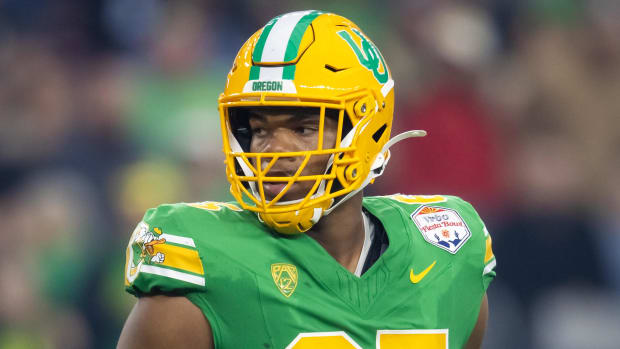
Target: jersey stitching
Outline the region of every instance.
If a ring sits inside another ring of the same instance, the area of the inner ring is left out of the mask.
[[[254,272],[254,277],[256,286],[256,290],[258,294],[258,298],[259,300],[262,318],[265,325],[264,327],[267,332],[266,334],[272,347],[275,347],[273,341],[273,336],[269,333],[269,329],[268,324],[271,322],[268,322],[265,313],[265,309],[262,292],[261,291],[258,280],[258,275]]]

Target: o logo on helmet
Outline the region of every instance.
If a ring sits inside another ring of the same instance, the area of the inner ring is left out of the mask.
[[[361,49],[348,32],[343,30],[336,33],[344,39],[353,50],[361,64],[366,68],[372,72],[374,76],[380,84],[385,84],[389,79],[387,66],[377,47],[360,32],[356,29],[352,27],[352,31],[361,39]],[[383,68],[383,72],[379,72],[380,62]]]

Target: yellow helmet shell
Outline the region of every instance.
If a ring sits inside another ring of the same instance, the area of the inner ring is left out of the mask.
[[[228,75],[226,88],[219,98],[219,105],[228,180],[231,184],[231,193],[243,208],[256,212],[264,223],[279,232],[288,234],[305,232],[334,207],[361,189],[381,174],[389,156],[389,152],[383,149],[389,139],[392,125],[394,98],[393,82],[390,71],[378,49],[352,21],[338,15],[316,11],[299,11],[275,17],[248,39],[240,50]],[[306,151],[271,153],[252,153],[247,149],[242,149],[231,128],[230,115],[231,108],[260,106],[305,107],[319,108],[321,116],[318,148]],[[304,158],[303,166],[311,156],[331,155],[330,163],[324,174],[302,175],[301,167],[292,177],[267,177],[268,168],[260,169],[261,160],[269,159],[272,166],[278,158],[296,156]],[[339,113],[337,142],[334,148],[323,148],[322,141],[324,120],[327,109],[335,109]],[[304,198],[290,202],[280,202],[280,198],[291,184],[301,180],[314,182],[313,188]],[[279,181],[289,184],[279,195],[270,200],[266,200],[262,187],[265,181]]]

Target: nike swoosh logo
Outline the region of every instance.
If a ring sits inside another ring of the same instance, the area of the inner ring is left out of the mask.
[[[410,278],[411,282],[415,284],[421,281],[435,265],[436,263],[436,261],[435,261],[430,265],[425,269],[425,270],[418,274],[415,274],[413,270],[414,269],[411,269],[410,274]]]

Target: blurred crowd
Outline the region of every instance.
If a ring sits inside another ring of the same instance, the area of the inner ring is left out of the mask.
[[[391,165],[367,194],[454,194],[472,202],[488,225],[498,263],[497,278],[488,291],[491,313],[485,348],[531,348],[540,349],[617,348],[620,337],[620,159],[620,2],[609,0],[518,0],[286,1],[231,0],[227,1],[99,0],[0,0],[0,349],[43,348],[112,348],[135,300],[123,292],[124,252],[128,237],[146,209],[165,202],[230,201],[221,152],[217,98],[237,50],[250,35],[277,14],[311,8],[339,13],[359,24],[382,51],[397,83],[394,134],[409,129],[426,129],[430,136],[393,146]]]

